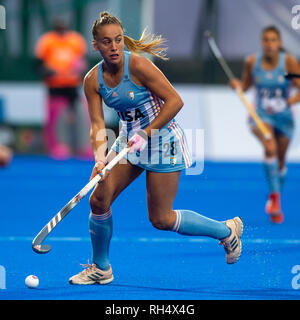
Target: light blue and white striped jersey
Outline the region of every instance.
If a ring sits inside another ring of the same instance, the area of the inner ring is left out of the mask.
[[[124,137],[128,138],[136,132],[147,127],[158,115],[164,104],[162,100],[154,94],[146,87],[137,85],[131,80],[129,65],[131,53],[124,50],[124,60],[123,77],[119,84],[113,88],[108,87],[105,83],[103,77],[103,61],[99,63],[98,70],[98,74],[99,92],[107,106],[116,110],[120,118],[121,128],[119,136],[111,148],[118,153],[126,144],[122,138]],[[150,159],[145,163],[140,163],[140,157],[137,158],[135,154],[131,154],[126,156],[129,161],[147,170],[158,172],[169,172],[178,171],[191,166],[192,160],[187,145],[184,132],[175,119],[171,119],[156,135],[151,136],[151,142],[141,154],[147,154],[147,159]],[[167,163],[159,163],[162,158],[167,159]],[[163,149],[167,147],[167,151]],[[175,149],[177,151],[172,154]],[[138,160],[137,164],[135,160]]]
[[[132,52],[124,51],[124,60],[123,77],[119,84],[113,88],[108,87],[103,80],[103,66],[102,68],[103,61],[100,62],[98,68],[98,74],[99,92],[107,106],[116,110],[120,118],[122,131],[128,133],[132,131],[137,131],[146,128],[157,116],[163,106],[163,101],[152,93],[150,90],[143,86],[139,86],[132,81],[130,74],[129,65],[131,53]]]
[[[279,57],[279,61],[277,67],[272,70],[264,70],[261,65],[262,63],[262,54],[263,53],[259,52],[256,57],[255,65],[253,71],[253,79],[256,90],[256,102],[257,108],[261,108],[265,110],[269,113],[278,113],[283,112],[288,108],[287,101],[289,96],[290,88],[290,81],[284,77],[286,71],[285,64],[285,60],[286,56],[284,52],[280,52]]]

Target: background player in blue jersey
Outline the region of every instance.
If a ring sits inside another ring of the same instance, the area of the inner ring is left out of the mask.
[[[163,41],[161,37],[143,35],[139,41],[124,35],[122,23],[107,12],[103,12],[92,27],[94,49],[99,51],[103,60],[88,72],[84,81],[84,90],[87,98],[91,123],[91,143],[94,151],[96,163],[91,176],[101,173],[107,161],[128,144],[131,148],[126,163],[119,163],[111,171],[97,186],[90,197],[91,212],[89,218],[89,226],[93,251],[92,264],[69,280],[71,284],[106,284],[113,280],[112,268],[109,263],[109,247],[113,229],[111,205],[118,195],[146,169],[146,178],[147,200],[149,218],[154,227],[186,235],[207,236],[220,240],[225,250],[227,263],[235,263],[241,254],[241,237],[243,230],[242,220],[238,217],[223,222],[210,219],[190,210],[173,210],[173,202],[177,192],[181,169],[191,166],[191,162],[183,132],[174,118],[184,104],[179,95],[162,73],[151,61],[136,53],[145,52],[164,58],[164,51],[161,47]],[[119,114],[121,125],[120,134],[106,160],[106,137],[102,103],[102,99]],[[129,199],[125,205],[126,209],[123,213],[130,214],[130,203],[136,199]],[[124,50],[125,44],[130,52]]]
[[[280,197],[287,170],[286,167],[286,157],[288,146],[292,137],[294,129],[294,122],[291,105],[300,101],[300,91],[291,97],[290,92],[292,82],[284,77],[285,73],[300,73],[300,66],[296,59],[282,49],[282,44],[280,32],[275,26],[269,26],[263,29],[261,39],[262,51],[246,58],[245,63],[242,81],[235,79],[230,83],[233,88],[239,86],[245,91],[253,85],[256,87],[256,110],[258,115],[269,129],[272,134],[271,140],[266,140],[256,126],[251,121],[252,130],[264,147],[264,164],[265,172],[269,187],[269,195],[265,210],[270,216],[271,221],[277,223],[282,223],[284,218],[281,207],[281,201]],[[299,90],[300,86],[299,79],[295,79],[293,83]]]

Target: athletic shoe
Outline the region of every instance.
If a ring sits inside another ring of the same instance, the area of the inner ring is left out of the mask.
[[[226,261],[228,264],[232,264],[236,262],[239,258],[241,254],[242,250],[242,243],[240,239],[242,235],[243,231],[243,222],[241,218],[239,217],[235,217],[235,218],[225,221],[226,226],[227,226],[231,231],[230,235],[226,238],[220,241],[220,244],[222,244],[226,253]]]
[[[87,269],[85,269],[79,273],[73,276],[69,279],[69,283],[72,284],[87,285],[99,283],[97,284],[107,284],[113,281],[114,278],[112,273],[112,269],[110,265],[109,266],[108,270],[105,271],[98,268],[97,268],[95,264],[83,264],[82,266],[86,268]]]
[[[272,192],[274,193],[270,193],[266,204],[265,209],[266,213],[271,214],[277,214],[281,212],[280,195],[280,193],[278,192]]]
[[[277,214],[271,214],[269,215],[270,219],[271,222],[279,224],[283,223],[284,219],[284,216],[282,212],[281,212]]]
[[[284,218],[281,208],[280,193],[278,192],[274,192],[269,195],[268,200],[266,204],[265,210],[268,215],[269,213],[270,220],[271,222],[280,224],[281,223],[283,222]]]

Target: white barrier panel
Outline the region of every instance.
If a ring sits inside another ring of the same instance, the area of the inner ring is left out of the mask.
[[[46,114],[45,112],[46,108],[47,92],[45,88],[42,84],[32,83],[21,84],[19,83],[0,83],[0,102],[3,107],[4,121],[10,124],[19,125],[43,125],[45,122]],[[104,106],[104,114],[107,125],[111,125],[118,121],[118,117],[110,111],[108,107]]]
[[[194,128],[200,128],[204,129],[205,159],[216,161],[261,161],[263,156],[263,151],[261,145],[251,132],[249,128],[247,110],[240,100],[236,93],[227,86],[205,86],[175,85],[184,102],[184,106],[180,113],[176,117],[184,129]],[[296,162],[300,161],[300,104],[296,104],[293,108],[296,124],[295,134],[288,153],[288,160]],[[251,103],[253,100],[253,92],[250,92],[246,95]]]
[[[184,101],[184,106],[180,113],[176,117],[180,123],[183,129],[196,131],[202,129],[204,140],[204,155],[205,159],[217,161],[261,161],[263,153],[261,145],[249,130],[247,110],[241,102],[236,93],[227,86],[215,86],[183,85],[177,84],[175,86]],[[4,109],[5,121],[15,124],[43,124],[45,120],[45,112],[46,92],[44,88],[41,84],[28,84],[6,83],[0,85],[0,102]],[[293,140],[290,147],[287,160],[296,162],[300,160],[300,104],[293,106],[296,123],[296,128]],[[105,107],[105,120],[115,122],[116,116],[109,108]],[[198,158],[202,156],[196,152],[193,146],[193,156]],[[249,101],[253,101],[251,92],[247,94]]]
[[[40,124],[44,123],[45,115],[46,91],[41,84],[31,83],[33,84],[7,83],[0,83],[0,97],[1,103],[3,107],[4,121],[8,123],[20,125],[27,124]]]

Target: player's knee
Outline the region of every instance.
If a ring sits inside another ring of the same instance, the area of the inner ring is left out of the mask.
[[[265,156],[268,158],[274,157],[278,154],[277,153],[276,143],[272,141],[266,145],[265,148]]]
[[[150,215],[149,219],[153,227],[160,230],[171,230],[172,228],[171,222],[170,218],[167,217],[162,215],[163,216],[159,216],[151,217]]]
[[[109,197],[101,196],[97,195],[94,193],[90,196],[89,203],[90,203],[91,211],[95,214],[103,214],[108,211],[111,205],[111,201]]]

